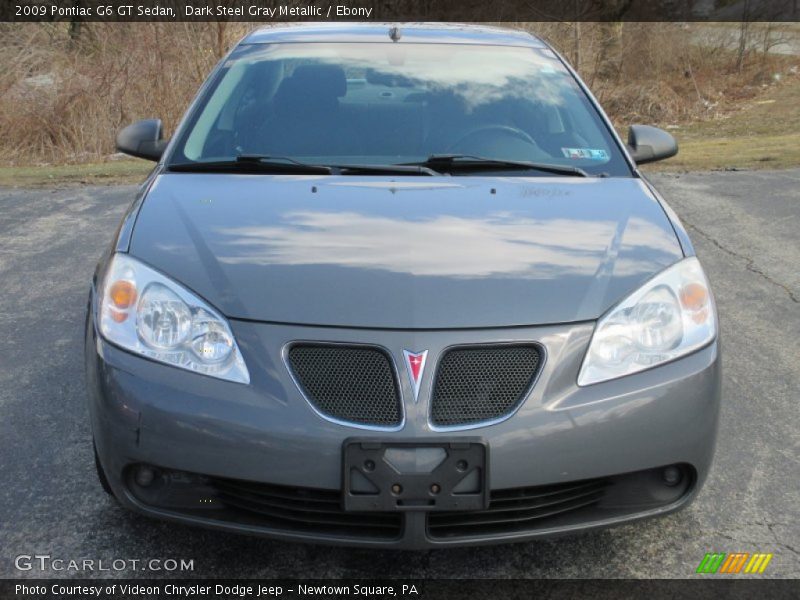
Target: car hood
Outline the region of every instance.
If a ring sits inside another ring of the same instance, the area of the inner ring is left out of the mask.
[[[514,326],[593,320],[650,277],[684,256],[665,212],[638,178],[410,177],[292,176],[167,173],[157,177],[138,215],[130,244],[130,253],[190,288],[228,317],[261,321],[353,327],[396,328],[454,328]]]

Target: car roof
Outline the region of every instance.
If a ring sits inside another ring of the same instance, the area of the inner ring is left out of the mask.
[[[270,26],[255,30],[242,40],[241,44],[308,42],[381,42],[392,43],[389,33],[392,28],[397,27],[401,36],[399,42],[422,42],[431,43],[524,46],[541,48],[546,47],[545,43],[526,31],[483,25],[447,23],[351,23],[305,23]]]

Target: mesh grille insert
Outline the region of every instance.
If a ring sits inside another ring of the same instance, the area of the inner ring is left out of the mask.
[[[383,350],[373,347],[334,345],[299,344],[291,347],[288,353],[288,362],[303,392],[316,409],[327,416],[343,421],[361,424],[388,427],[399,425],[402,420],[402,414],[399,389],[389,356]]]
[[[447,351],[440,360],[435,379],[431,404],[431,419],[434,425],[449,426],[465,425],[499,418],[513,411],[522,401],[533,383],[541,365],[541,356],[539,347],[535,345],[504,345],[500,346],[480,346],[456,348]]]

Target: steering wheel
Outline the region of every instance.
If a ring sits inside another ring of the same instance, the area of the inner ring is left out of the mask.
[[[488,132],[493,132],[508,136],[512,136],[538,148],[538,144],[535,141],[529,134],[522,130],[508,125],[496,125],[486,125],[474,128],[462,136],[448,147],[447,152],[452,151],[465,141]]]

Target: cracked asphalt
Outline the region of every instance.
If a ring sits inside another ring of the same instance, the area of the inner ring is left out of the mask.
[[[686,225],[714,287],[721,317],[724,371],[723,405],[716,459],[709,479],[696,502],[683,512],[663,518],[567,538],[506,546],[403,553],[329,548],[249,538],[162,523],[126,512],[102,492],[94,473],[82,369],[82,327],[88,283],[101,249],[107,244],[135,190],[133,186],[48,189],[0,189],[0,467],[0,577],[31,577],[75,575],[57,571],[16,571],[13,558],[21,554],[48,554],[61,559],[193,559],[194,571],[182,575],[205,577],[495,577],[692,577],[705,552],[770,552],[776,554],[763,577],[800,578],[800,241],[800,171],[721,172],[653,175],[654,181]],[[131,577],[160,575],[129,570],[102,574]]]

